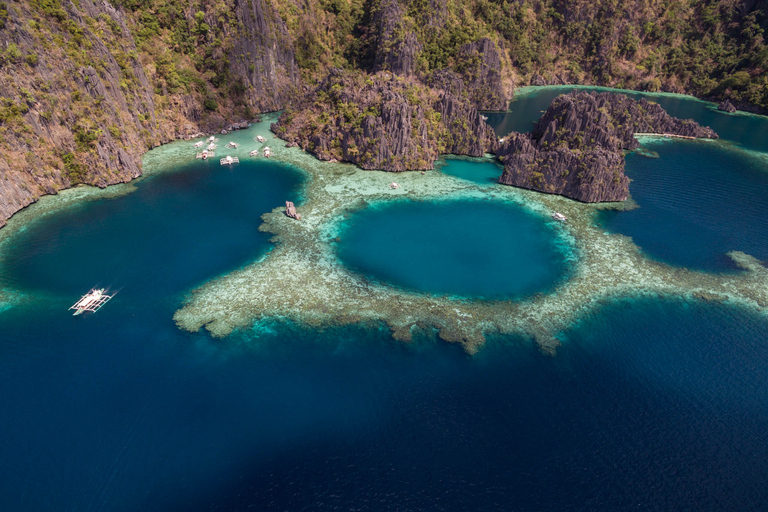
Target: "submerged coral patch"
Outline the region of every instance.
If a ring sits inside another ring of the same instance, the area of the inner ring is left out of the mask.
[[[193,291],[175,317],[178,326],[194,332],[204,327],[217,336],[226,336],[236,329],[247,328],[263,318],[282,317],[310,326],[385,322],[398,340],[410,340],[416,331],[435,328],[443,340],[461,343],[470,354],[481,348],[487,333],[514,333],[535,339],[543,351],[554,351],[559,344],[558,335],[602,299],[615,296],[640,295],[670,295],[730,301],[764,312],[768,306],[768,270],[748,256],[733,254],[747,270],[739,273],[720,275],[675,268],[646,258],[629,238],[606,232],[594,222],[600,208],[559,197],[511,187],[483,186],[434,171],[397,174],[398,188],[390,188],[393,174],[361,170],[351,165],[321,162],[298,148],[289,148],[273,138],[267,142],[273,147],[274,158],[304,169],[308,176],[303,202],[297,205],[302,221],[287,218],[282,206],[263,216],[262,230],[274,234],[275,248],[260,259],[239,270],[209,282]],[[418,293],[372,282],[346,268],[338,260],[335,247],[340,222],[347,216],[373,203],[401,201],[405,199],[448,200],[471,198],[517,202],[544,218],[558,234],[556,242],[572,267],[568,280],[551,292],[514,300],[476,301]],[[549,218],[556,211],[568,217],[569,221],[561,224]]]

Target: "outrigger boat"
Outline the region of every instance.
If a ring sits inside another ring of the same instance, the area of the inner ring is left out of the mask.
[[[264,143],[266,140],[263,136],[259,135],[255,137],[254,140],[260,143]]]
[[[231,165],[235,163],[239,163],[239,158],[237,157],[227,156],[224,158],[220,159],[220,164],[223,165]]]
[[[225,146],[228,148],[237,149],[239,145],[234,142],[230,142]]]
[[[253,150],[248,154],[251,156],[257,156],[258,154],[258,150],[256,149],[254,150]]]
[[[92,289],[89,293],[85,295],[69,309],[71,310],[75,310],[74,316],[79,315],[86,311],[93,312],[97,311],[115,295],[106,295],[106,290],[102,288],[103,289]]]
[[[271,156],[271,150],[269,147],[265,147],[264,150],[264,156],[268,158],[269,157]]]
[[[568,220],[568,218],[562,214],[558,212],[556,212],[552,214],[552,218],[555,220],[562,222],[564,222]]]
[[[196,148],[203,147],[201,146],[205,143],[203,141],[199,141],[194,144],[194,147]]]

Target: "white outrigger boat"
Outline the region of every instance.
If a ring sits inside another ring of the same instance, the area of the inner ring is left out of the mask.
[[[92,289],[89,293],[85,295],[77,302],[68,309],[75,310],[74,316],[79,315],[86,311],[93,312],[97,311],[115,295],[106,295],[106,290],[102,288],[103,289]]]
[[[196,142],[194,145],[195,148],[200,148],[205,143],[202,141],[198,141],[200,142]]]
[[[269,157],[271,156],[271,150],[269,147],[265,147],[264,150],[264,156],[268,158]]]
[[[215,153],[211,151],[205,150],[203,150],[203,152],[197,154],[196,157],[197,159],[201,159],[205,160],[210,157],[214,157]]]
[[[238,144],[234,142],[230,142],[225,146],[228,148],[236,149],[238,148]]]
[[[266,140],[263,136],[259,135],[255,137],[254,140],[260,143],[264,143]]]
[[[562,222],[564,222],[568,220],[568,218],[562,214],[558,212],[556,212],[552,214],[552,218],[555,220]]]
[[[235,163],[239,163],[239,158],[237,157],[227,156],[224,158],[220,159],[220,164],[223,165],[231,165]]]
[[[258,149],[256,149],[249,152],[250,157],[251,156],[254,157],[258,155]]]

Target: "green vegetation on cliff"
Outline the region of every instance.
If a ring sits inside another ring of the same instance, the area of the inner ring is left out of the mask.
[[[140,176],[140,156],[148,147],[202,131],[215,131],[260,112],[279,110],[303,100],[335,67],[364,73],[390,72],[449,95],[458,104],[484,109],[502,109],[518,84],[583,83],[657,91],[685,92],[712,99],[730,98],[738,107],[768,110],[768,0],[297,0],[5,0],[0,7],[0,222],[38,197],[80,183],[104,186]],[[456,153],[479,142],[471,140],[444,141]],[[451,127],[447,138],[457,136]]]

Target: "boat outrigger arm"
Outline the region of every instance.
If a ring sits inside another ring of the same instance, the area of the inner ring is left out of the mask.
[[[105,289],[92,289],[89,293],[83,296],[79,301],[69,308],[71,310],[75,310],[74,316],[81,314],[86,311],[93,312],[97,311],[115,295],[107,295]]]

